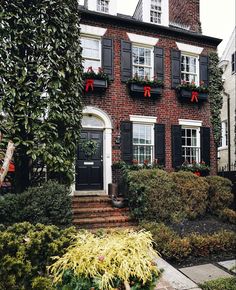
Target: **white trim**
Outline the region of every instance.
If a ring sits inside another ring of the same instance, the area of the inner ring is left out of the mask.
[[[190,53],[196,55],[198,55],[202,53],[203,49],[202,47],[199,47],[183,43],[177,42],[176,43],[176,44],[179,50],[181,50],[183,52]]]
[[[105,124],[103,132],[103,190],[104,190],[107,195],[108,193],[108,184],[113,182],[112,181],[112,168],[111,170],[112,162],[112,128],[113,128],[111,119],[106,112],[98,108],[90,106],[88,106],[83,109],[83,114],[90,114],[95,116],[103,120],[104,124]],[[74,193],[75,191],[75,184],[71,187],[73,191]],[[98,129],[102,129],[100,128],[98,127]],[[94,129],[94,126],[93,128],[90,129]],[[86,129],[88,129],[87,126]]]
[[[80,24],[80,30],[81,34],[91,35],[99,37],[105,36],[103,35],[106,33],[107,29],[95,26],[86,25],[82,24]]]
[[[185,126],[196,127],[202,127],[202,121],[198,120],[181,119],[179,119],[179,120],[179,125]]]
[[[130,116],[130,121],[133,122],[141,123],[152,124],[156,123],[157,119],[157,117],[149,116],[132,115],[130,115]]]
[[[155,38],[142,35],[135,34],[131,33],[127,33],[128,36],[131,42],[138,44],[140,44],[145,45],[151,47],[156,45],[159,40],[158,38]]]

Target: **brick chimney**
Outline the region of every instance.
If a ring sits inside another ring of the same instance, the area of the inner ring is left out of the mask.
[[[200,0],[169,0],[169,17],[170,25],[190,30],[196,32],[201,33],[200,11]]]

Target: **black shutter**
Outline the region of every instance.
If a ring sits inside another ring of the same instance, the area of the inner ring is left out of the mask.
[[[178,50],[171,49],[171,65],[172,83],[172,88],[175,89],[181,82],[181,52]]]
[[[208,127],[202,127],[200,128],[201,146],[201,161],[203,161],[208,165],[210,165],[210,128]]]
[[[165,166],[165,125],[163,124],[155,124],[155,159],[158,159],[159,164]]]
[[[154,76],[156,76],[158,80],[163,81],[164,81],[164,48],[154,47]]]
[[[132,140],[133,138],[132,134],[133,128],[132,122],[128,121],[125,121],[121,122],[121,150],[122,160],[130,164],[132,163],[133,157],[133,144]]]
[[[124,82],[128,81],[132,76],[132,46],[131,42],[121,40],[121,81]]]
[[[199,60],[200,64],[199,63],[200,67],[200,82],[204,82],[204,83],[207,87],[209,83],[208,72],[208,56],[200,56]]]
[[[113,39],[105,38],[103,38],[102,41],[102,67],[104,71],[109,77],[110,80],[113,80],[114,78],[113,65]]]
[[[182,165],[182,129],[180,125],[172,125],[171,129],[172,133],[172,167],[175,168],[176,168]]]

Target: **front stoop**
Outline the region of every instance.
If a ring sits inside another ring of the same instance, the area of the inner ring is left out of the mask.
[[[126,228],[135,227],[136,225],[135,221],[130,217],[130,213],[128,208],[117,209],[112,206],[111,199],[107,196],[74,196],[72,202],[73,219],[73,223],[77,228],[82,229],[87,229],[110,228]]]

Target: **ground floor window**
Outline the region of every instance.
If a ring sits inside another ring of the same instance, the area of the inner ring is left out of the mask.
[[[199,163],[201,161],[200,158],[200,129],[198,128],[196,128],[182,127],[182,161],[185,162],[191,163],[195,162]]]
[[[133,159],[138,162],[138,164],[148,163],[152,163],[154,154],[154,128],[152,124],[138,124],[134,123],[133,126]]]

